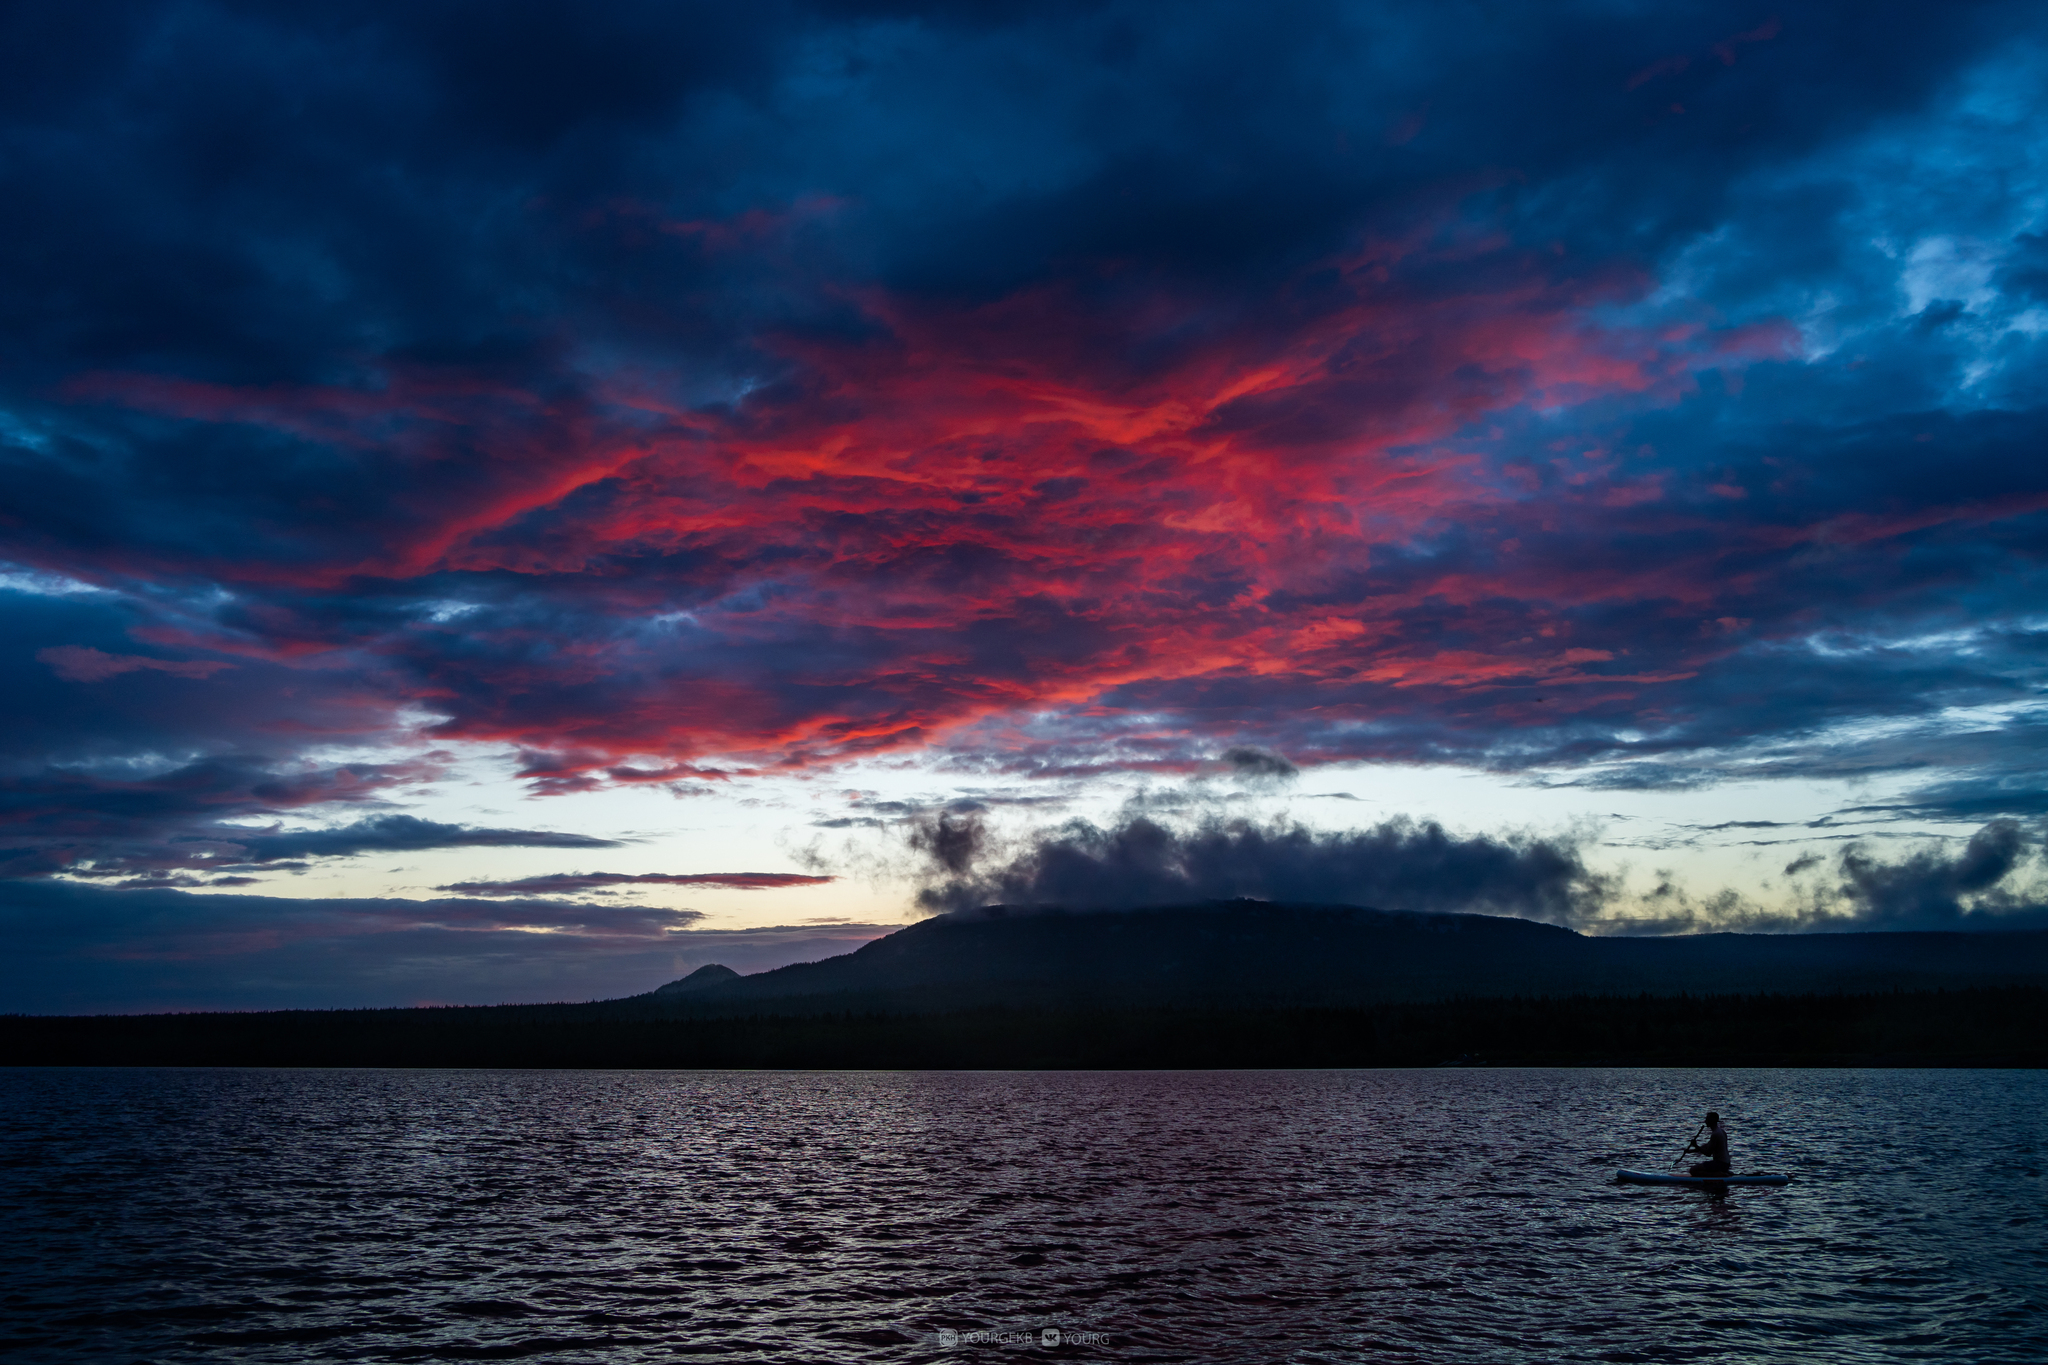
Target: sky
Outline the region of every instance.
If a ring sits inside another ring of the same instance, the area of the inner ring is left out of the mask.
[[[254,3],[87,3],[0,9],[0,694],[1,1009],[39,1011],[493,1002],[629,995],[716,960],[746,972],[843,951],[924,915],[993,901],[1112,906],[1235,895],[1527,915],[1591,932],[2037,927],[2048,923],[2048,12],[2034,4],[1334,3]]]

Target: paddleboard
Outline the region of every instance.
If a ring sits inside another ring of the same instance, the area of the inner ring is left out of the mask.
[[[1788,1185],[1791,1177],[1785,1174],[1752,1174],[1702,1177],[1621,1169],[1616,1176],[1619,1183],[1648,1185],[1692,1187],[1711,1187],[1735,1185],[1782,1186]]]

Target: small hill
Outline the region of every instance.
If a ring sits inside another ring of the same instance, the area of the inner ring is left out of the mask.
[[[666,997],[684,994],[742,979],[741,974],[731,968],[716,964],[710,964],[696,970],[685,977],[657,988],[652,994],[657,997]]]

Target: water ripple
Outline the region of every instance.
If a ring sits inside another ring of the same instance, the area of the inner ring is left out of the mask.
[[[2048,1360],[2048,1201],[2042,1177],[2048,1076],[2032,1072],[1501,1070],[1225,1073],[684,1073],[13,1069],[0,1072],[0,1346],[22,1361],[674,1361],[965,1361],[1020,1349],[1044,1357],[1157,1361],[2026,1361]],[[1731,1116],[1739,1165],[1794,1171],[1793,1186],[1727,1194],[1613,1186],[1616,1166],[1665,1164],[1706,1106]]]

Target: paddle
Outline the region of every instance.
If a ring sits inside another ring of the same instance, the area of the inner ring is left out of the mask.
[[[1692,1150],[1699,1134],[1706,1126],[1703,1120],[1677,1158],[1671,1163],[1674,1167],[1682,1162],[1686,1153]]]

